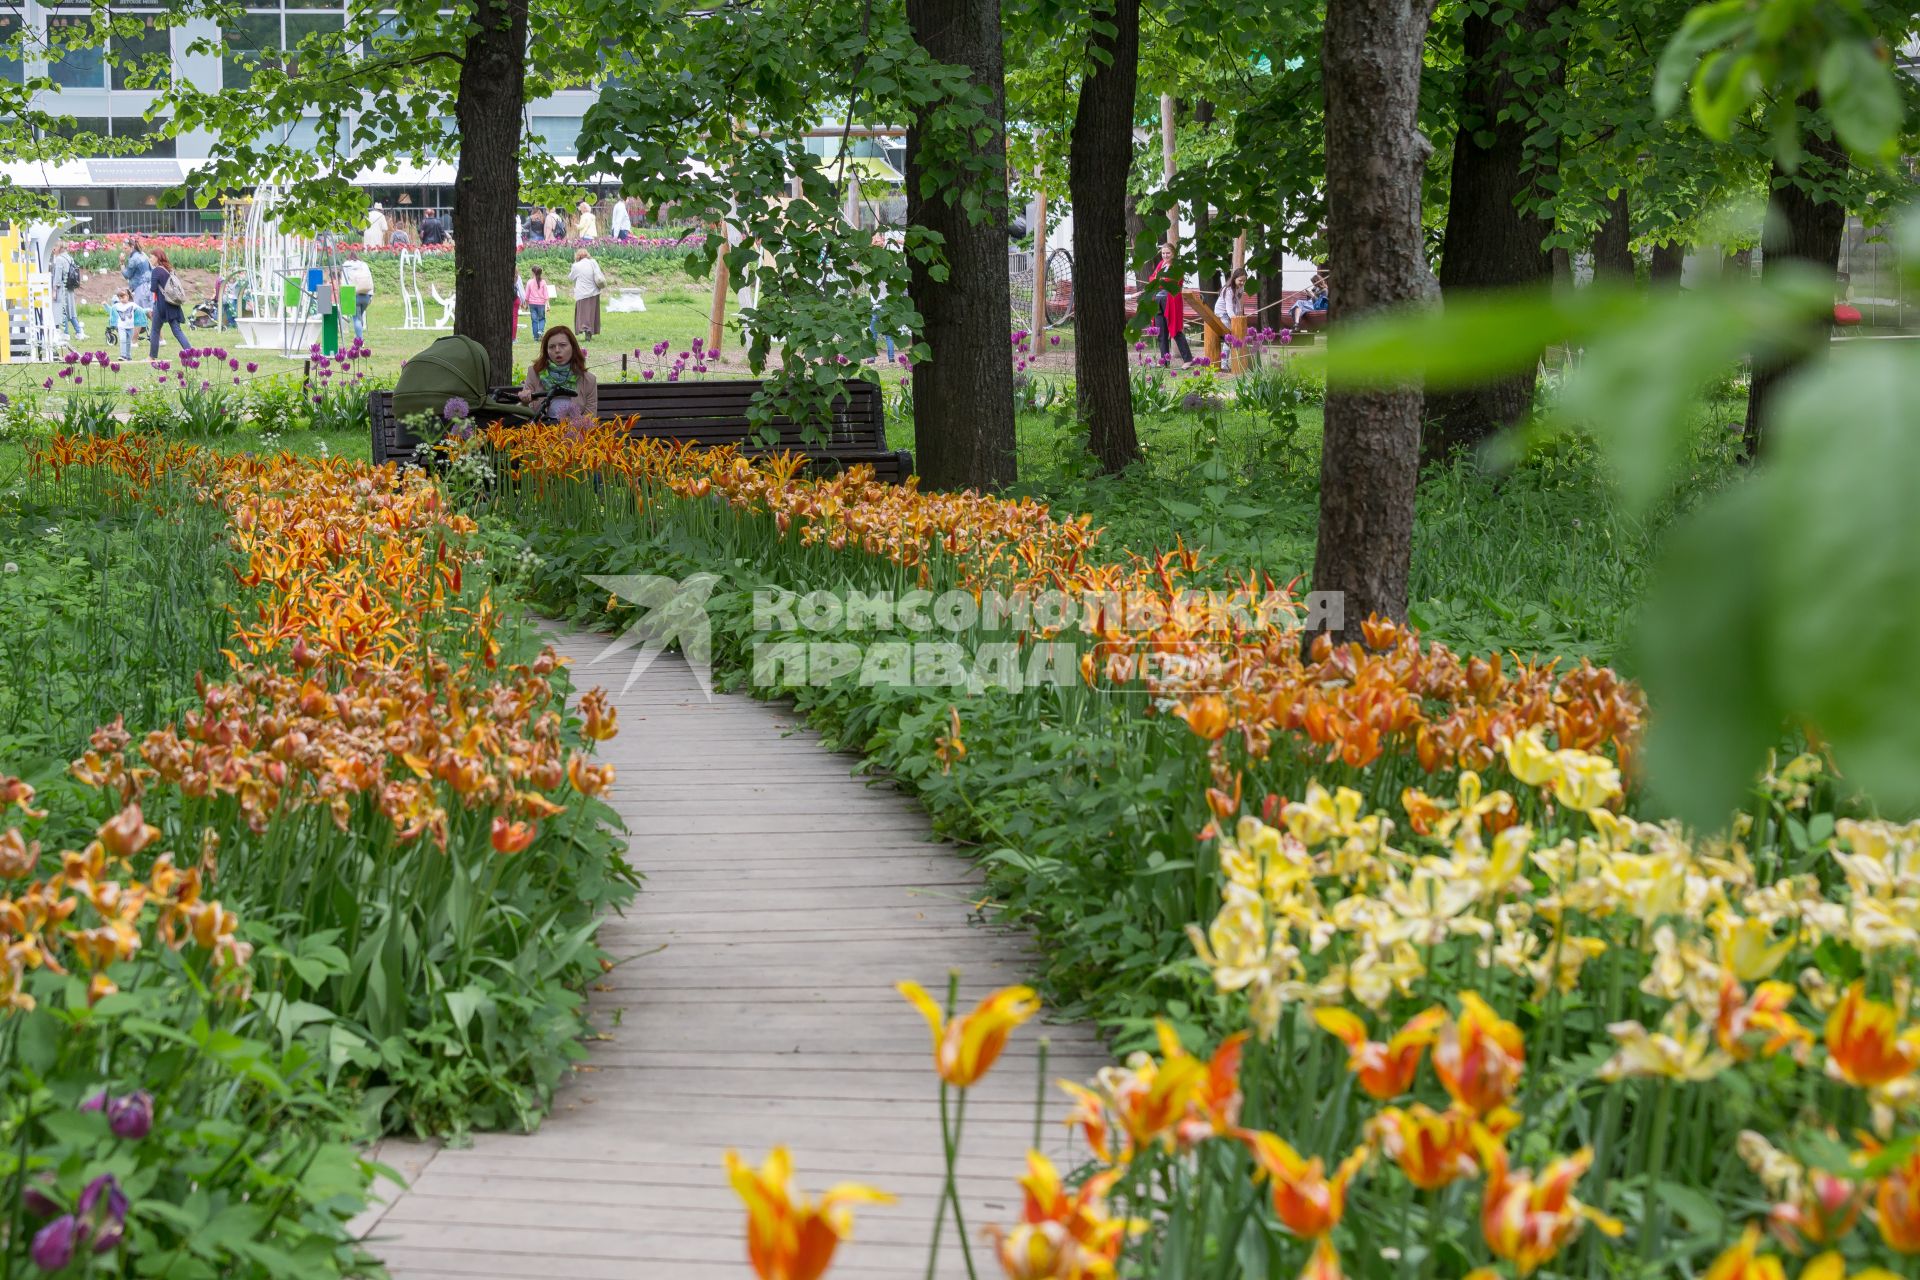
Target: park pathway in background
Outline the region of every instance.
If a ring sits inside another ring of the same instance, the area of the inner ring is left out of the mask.
[[[857,1207],[853,1239],[837,1253],[832,1277],[922,1277],[943,1167],[929,1029],[893,984],[913,978],[938,996],[957,967],[962,1008],[1029,975],[1033,948],[1026,937],[980,920],[980,877],[963,853],[931,840],[927,817],[908,796],[852,777],[853,758],[827,752],[790,709],[739,695],[705,696],[679,655],[661,657],[624,693],[632,651],[596,663],[609,638],[575,632],[557,638],[580,687],[606,686],[619,712],[619,734],[602,748],[620,772],[609,798],[630,829],[630,859],[647,877],[631,911],[606,923],[602,942],[622,962],[590,994],[598,1038],[534,1135],[481,1134],[460,1150],[389,1141],[379,1156],[409,1176],[411,1188],[361,1220],[367,1244],[399,1280],[735,1280],[753,1275],[745,1257],[745,1210],[726,1180],[722,1155],[731,1147],[756,1166],[775,1144],[791,1148],[797,1189],[813,1198],[837,1181],[866,1182],[899,1196],[897,1205]],[[1055,1077],[1084,1079],[1109,1059],[1090,1028],[1035,1020],[1016,1030],[998,1065],[970,1096],[960,1166],[960,1193],[980,1276],[1001,1274],[979,1228],[1018,1221],[1024,1156],[1033,1135],[1039,1039],[1050,1038],[1044,1146],[1065,1167],[1086,1148],[1070,1141]],[[957,1235],[948,1221],[939,1276],[964,1276]]]

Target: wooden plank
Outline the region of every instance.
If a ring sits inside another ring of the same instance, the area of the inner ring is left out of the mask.
[[[657,661],[625,692],[606,670],[623,731],[598,754],[621,771],[607,798],[632,831],[629,857],[647,879],[638,901],[604,928],[603,943],[621,962],[589,991],[589,1015],[602,1032],[560,1088],[553,1113],[532,1135],[478,1135],[469,1149],[436,1152],[411,1188],[378,1213],[368,1244],[398,1280],[744,1276],[743,1211],[723,1178],[728,1149],[757,1161],[776,1143],[792,1148],[800,1186],[813,1194],[840,1180],[870,1181],[902,1197],[890,1210],[859,1213],[854,1239],[836,1256],[833,1275],[874,1280],[925,1275],[928,1230],[941,1183],[937,1088],[927,1027],[892,985],[910,977],[938,992],[957,968],[963,1005],[1024,977],[1039,959],[1027,937],[996,922],[981,928],[981,874],[964,853],[932,840],[925,817],[905,794],[852,772],[858,761],[828,753],[787,707],[701,694],[678,658]],[[973,1227],[1017,1218],[1024,1151],[1032,1140],[1041,1039],[1048,1040],[1047,1075],[1083,1079],[1109,1059],[1092,1028],[1033,1022],[1014,1035],[992,1074],[972,1091],[959,1186]],[[581,688],[592,685],[607,637],[561,632],[552,637]],[[1082,1158],[1062,1121],[1068,1100],[1049,1087],[1042,1144],[1068,1164]],[[961,1276],[958,1242],[948,1230],[936,1275]]]

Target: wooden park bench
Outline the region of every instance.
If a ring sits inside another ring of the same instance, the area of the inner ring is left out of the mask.
[[[602,383],[598,397],[598,417],[603,423],[631,419],[627,426],[630,437],[688,441],[708,447],[735,445],[745,457],[762,457],[787,452],[803,455],[809,471],[835,471],[859,464],[870,465],[881,482],[899,484],[914,472],[911,452],[887,448],[883,400],[879,386],[865,381],[845,381],[833,406],[830,420],[813,424],[825,440],[804,438],[804,425],[782,415],[771,419],[780,436],[777,445],[762,442],[747,414],[760,383],[752,380]],[[410,460],[421,441],[392,416],[392,392],[382,390],[369,395],[373,461]]]

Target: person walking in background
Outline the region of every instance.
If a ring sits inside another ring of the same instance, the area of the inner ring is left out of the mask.
[[[546,231],[546,238],[555,243],[564,239],[565,225],[565,219],[561,210],[557,206],[548,210],[545,223]]]
[[[584,240],[593,240],[598,238],[598,229],[597,218],[590,203],[584,200],[578,205],[577,238]]]
[[[421,247],[445,244],[447,236],[446,224],[433,209],[427,209],[418,229]]]
[[[544,414],[548,420],[561,421],[576,417],[597,418],[597,379],[587,368],[584,349],[566,326],[556,326],[545,335],[540,353],[530,365],[519,399],[525,405],[550,396]]]
[[[109,326],[117,332],[123,360],[131,362],[134,332],[138,323],[139,309],[134,300],[130,289],[123,286],[117,291],[112,301],[108,304]]]
[[[155,250],[152,259],[151,289],[153,298],[149,328],[149,360],[158,359],[162,327],[170,325],[180,349],[185,350],[190,346],[180,324],[184,320],[186,296],[183,283],[176,277],[165,250]]]
[[[586,247],[576,249],[575,259],[570,270],[570,280],[574,296],[574,330],[582,340],[596,336],[600,332],[601,310],[600,294],[607,282],[599,265]]]
[[[76,262],[63,241],[49,264],[56,318],[61,333],[83,341],[86,335],[77,315],[77,292],[81,282],[81,276]]]
[[[528,241],[539,241],[545,239],[546,210],[535,207],[528,215],[525,220],[525,236]]]
[[[134,239],[130,243],[122,272],[135,303],[144,309],[150,309],[152,304],[151,264],[146,254],[142,250],[138,241]]]
[[[389,222],[380,202],[372,202],[363,242],[368,247],[381,248],[386,244],[389,227]]]
[[[531,267],[531,278],[525,286],[524,300],[528,309],[531,335],[536,342],[541,341],[546,328],[547,310],[551,297],[551,287],[544,277],[542,268],[538,265]]]
[[[612,202],[609,218],[609,234],[619,241],[624,242],[631,237],[631,214],[628,200],[622,196]]]
[[[374,282],[370,267],[357,251],[350,250],[341,265],[341,284],[354,292],[356,304],[353,325],[356,339],[364,341],[366,336],[367,317],[374,294]]]
[[[1170,244],[1161,244],[1160,257],[1148,279],[1149,284],[1159,283],[1160,287],[1154,296],[1160,300],[1160,330],[1158,338],[1159,353],[1163,358],[1168,356],[1170,345],[1175,345],[1185,363],[1192,364],[1192,354],[1184,333],[1184,301],[1182,293],[1183,279],[1175,273],[1173,265],[1174,249]]]

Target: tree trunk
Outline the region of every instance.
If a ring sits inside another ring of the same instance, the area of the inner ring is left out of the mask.
[[[1136,286],[1142,284],[1140,273],[1133,260],[1134,249],[1146,232],[1146,219],[1142,209],[1144,197],[1130,193],[1125,199],[1125,236],[1127,264],[1123,274],[1130,274]]]
[[[1781,272],[1812,267],[1831,280],[1835,279],[1848,215],[1844,204],[1809,193],[1806,185],[1826,186],[1835,182],[1847,167],[1847,154],[1836,141],[1813,132],[1825,122],[1813,119],[1818,97],[1810,93],[1800,100],[1802,119],[1809,122],[1803,137],[1805,151],[1798,174],[1787,174],[1776,161],[1771,170],[1772,199],[1763,236],[1762,280]],[[1771,403],[1780,381],[1811,362],[1825,358],[1830,343],[1831,311],[1808,321],[1808,350],[1767,362],[1754,362],[1744,434],[1747,461],[1756,460],[1762,452]]]
[[[514,261],[519,199],[519,146],[522,132],[530,0],[484,0],[470,24],[457,90],[456,121],[461,134],[454,188],[459,229],[455,238],[455,332],[474,339],[486,350],[496,384],[513,380],[514,272],[501,267]]]
[[[1326,101],[1325,131],[1331,302],[1344,323],[1377,309],[1412,303],[1423,295],[1427,279],[1420,224],[1421,176],[1432,146],[1417,129],[1419,89],[1431,0],[1328,0],[1322,56]],[[1339,592],[1342,605],[1338,628],[1324,617],[1318,627],[1342,639],[1359,637],[1361,624],[1370,614],[1405,620],[1420,447],[1422,393],[1414,388],[1328,394],[1325,406],[1318,537],[1312,582],[1315,592]]]
[[[987,169],[967,171],[959,183],[944,182],[927,191],[927,167],[936,150],[951,152],[956,143],[926,137],[925,121],[951,104],[943,99],[922,105],[920,119],[909,124],[906,155],[907,222],[937,232],[943,239],[947,278],[936,282],[927,264],[910,257],[910,288],[933,359],[913,364],[916,463],[928,489],[1002,488],[1017,479],[1011,364],[1005,335],[1012,315],[1007,262],[1008,230],[1007,179],[1002,141],[1005,102],[1000,12],[996,0],[907,0],[907,17],[917,42],[935,62],[968,68],[970,86],[987,94],[994,138],[982,147],[968,147],[988,162]],[[963,197],[978,199],[970,213]]]
[[[1722,261],[1722,277],[1738,280],[1752,280],[1752,249],[1741,249],[1734,253],[1725,255]]]
[[[1609,202],[1607,216],[1596,234],[1593,244],[1594,271],[1596,279],[1608,278],[1632,283],[1635,275],[1635,263],[1631,250],[1630,212],[1627,194],[1623,191]]]
[[[1530,128],[1525,119],[1501,119],[1504,110],[1526,95],[1504,63],[1509,41],[1544,28],[1552,14],[1571,0],[1503,0],[1513,19],[1503,26],[1488,12],[1469,12],[1464,21],[1461,116],[1454,147],[1445,238],[1438,277],[1446,299],[1463,292],[1533,283],[1550,279],[1551,267],[1543,242],[1553,231],[1551,222],[1517,207],[1532,182],[1526,144]],[[1441,460],[1459,448],[1470,447],[1526,415],[1532,404],[1538,370],[1531,369],[1477,387],[1428,396],[1424,453],[1429,460]]]
[[[1656,284],[1678,284],[1681,279],[1687,248],[1686,243],[1676,240],[1653,248],[1650,255],[1649,274],[1650,281]]]
[[[1111,35],[1095,33],[1078,100],[1069,157],[1069,185],[1074,218],[1075,317],[1078,412],[1087,430],[1090,449],[1105,471],[1118,472],[1139,458],[1139,448],[1132,411],[1125,287],[1131,244],[1126,187],[1133,149],[1133,118],[1139,46],[1139,0],[1114,0]]]
[[[1571,255],[1563,245],[1552,249],[1549,254],[1550,274],[1555,292],[1560,293],[1570,291],[1574,285]]]

